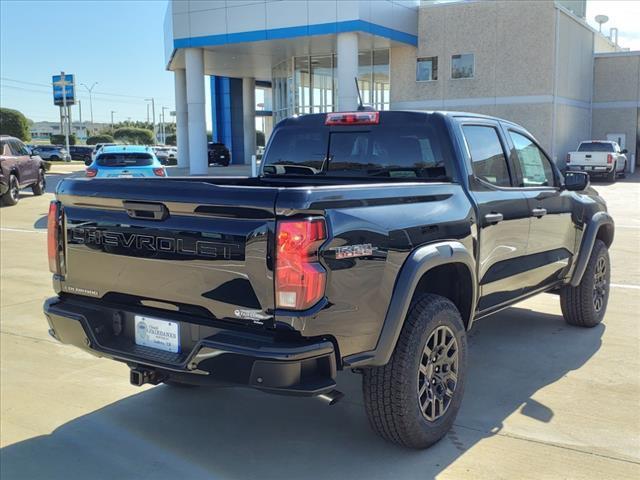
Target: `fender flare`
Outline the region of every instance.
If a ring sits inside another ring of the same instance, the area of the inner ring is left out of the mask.
[[[612,217],[606,211],[601,211],[594,214],[587,224],[582,236],[580,247],[570,283],[571,287],[577,287],[580,283],[584,274],[600,228],[609,224],[612,228],[612,237],[611,241],[613,242],[614,228],[615,225]]]
[[[433,268],[443,265],[455,263],[462,263],[467,267],[471,276],[472,298],[469,318],[462,318],[466,325],[470,327],[476,304],[478,288],[475,271],[475,261],[473,256],[462,243],[455,241],[447,241],[426,245],[418,248],[412,252],[402,266],[397,278],[390,303],[377,344],[374,350],[351,355],[343,359],[345,365],[351,367],[365,366],[369,367],[386,365],[391,357],[405,321],[416,288],[423,275]]]

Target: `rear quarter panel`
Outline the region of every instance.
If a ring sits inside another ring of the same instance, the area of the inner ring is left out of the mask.
[[[373,349],[377,343],[393,292],[398,273],[410,252],[419,246],[438,241],[453,239],[461,241],[474,254],[475,236],[474,213],[461,185],[442,183],[420,184],[419,183],[336,187],[307,189],[284,189],[278,196],[276,212],[278,218],[300,215],[324,215],[327,219],[330,240],[321,248],[321,261],[328,272],[326,296],[327,302],[316,313],[299,315],[284,311],[276,311],[276,320],[300,330],[305,336],[332,335],[337,341],[342,356]],[[339,247],[371,244],[373,254],[361,257],[337,259],[335,249]]]

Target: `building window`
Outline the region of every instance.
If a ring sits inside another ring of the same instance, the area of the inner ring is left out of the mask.
[[[420,82],[423,81],[433,81],[437,80],[438,66],[438,57],[424,57],[422,58],[417,58],[416,75],[416,81]]]
[[[451,78],[453,79],[474,78],[474,71],[475,63],[474,54],[463,54],[459,55],[452,55],[451,66]]]
[[[358,84],[362,98],[363,104],[372,106],[376,110],[389,110],[390,94],[389,53],[388,49],[382,50],[365,51],[359,53]]]
[[[291,58],[275,66],[272,71],[273,118],[276,122],[295,114],[332,112],[336,107],[335,103],[338,87],[336,79],[337,59],[335,53],[326,55],[308,56]],[[364,103],[378,110],[388,110],[390,103],[389,49],[359,52],[358,83]]]

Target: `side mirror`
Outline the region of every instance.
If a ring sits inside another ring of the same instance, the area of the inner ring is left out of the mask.
[[[564,189],[571,191],[582,191],[589,187],[590,183],[589,175],[584,172],[566,172],[564,179]]]
[[[628,149],[624,148],[626,149],[622,149],[621,152],[622,154],[626,154],[628,153]]]

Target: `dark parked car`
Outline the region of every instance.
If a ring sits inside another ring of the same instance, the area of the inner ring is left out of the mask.
[[[222,143],[212,142],[208,142],[208,165],[216,165],[229,166],[231,158],[230,153],[227,147]]]
[[[274,130],[257,178],[223,177],[111,180],[64,179],[59,185],[57,200],[51,203],[48,222],[49,263],[56,295],[43,306],[54,339],[129,365],[131,384],[239,384],[271,393],[314,396],[332,405],[343,395],[335,390],[337,370],[350,370],[363,376],[364,406],[372,428],[384,438],[407,447],[426,448],[441,439],[451,427],[461,404],[467,375],[468,330],[482,318],[533,295],[548,291],[558,295],[565,322],[578,327],[596,327],[603,319],[608,303],[610,272],[608,249],[614,239],[614,224],[605,204],[582,171],[563,175],[531,134],[517,124],[488,116],[451,112],[368,111],[306,115],[281,121]],[[499,404],[511,387],[507,379],[491,392]],[[575,344],[586,341],[576,328]],[[541,358],[541,367],[554,359]]]
[[[45,191],[45,163],[39,156],[34,154],[23,142],[16,138],[0,134],[0,197],[2,205],[15,205],[19,200],[19,191],[23,188],[31,187],[34,195],[42,195]]]
[[[51,161],[68,160],[71,158],[65,148],[61,146],[55,145],[38,145],[34,150],[33,148],[33,153],[39,155],[42,159]]]
[[[95,147],[89,146],[70,146],[70,152],[71,159],[78,160],[87,161],[91,161],[93,152]]]

